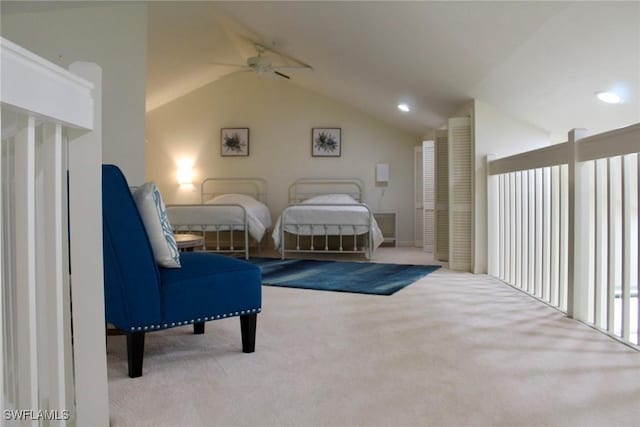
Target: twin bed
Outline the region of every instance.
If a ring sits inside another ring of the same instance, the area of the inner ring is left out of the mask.
[[[362,201],[364,185],[360,179],[321,179],[303,178],[295,181],[289,188],[289,203],[276,222],[272,234],[275,246],[284,260],[286,253],[363,253],[368,259],[384,239],[371,211]],[[266,182],[259,178],[206,178],[201,185],[201,204],[167,206],[167,213],[175,232],[201,233],[205,236],[203,250],[219,252],[234,252],[243,251],[245,258],[249,258],[249,249],[252,244],[260,245],[272,224],[271,217],[266,202]]]
[[[249,250],[252,243],[260,244],[272,224],[270,212],[266,204],[266,182],[259,178],[206,178],[201,185],[201,204],[167,205],[167,213],[175,233],[198,233],[204,236],[203,250],[232,253],[242,250],[247,260],[249,256]]]
[[[384,239],[369,207],[362,202],[364,185],[360,179],[329,179],[303,178],[295,181],[289,188],[289,205],[285,208],[277,222],[272,235],[276,247],[284,260],[286,252],[363,253],[368,259]]]

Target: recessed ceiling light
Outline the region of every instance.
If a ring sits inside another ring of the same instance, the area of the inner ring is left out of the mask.
[[[409,112],[410,110],[409,106],[407,104],[403,103],[397,105],[397,108],[404,112]]]
[[[600,100],[607,103],[614,104],[620,103],[622,100],[620,96],[612,92],[597,92],[596,95],[598,98]]]

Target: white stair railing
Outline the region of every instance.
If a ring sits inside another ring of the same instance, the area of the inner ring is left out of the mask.
[[[2,145],[0,167],[0,187],[2,195],[0,211],[0,276],[3,282],[0,297],[0,350],[3,421],[18,420],[23,425],[108,425],[103,299],[100,165],[101,161],[100,102],[100,69],[95,64],[74,63],[69,72],[4,39],[0,39],[1,57]]]
[[[487,158],[488,182],[488,269],[490,274],[565,312],[570,316],[593,326],[631,345],[638,345],[640,333],[638,311],[639,242],[638,227],[640,124],[588,137],[585,130],[571,130],[568,142],[500,159]]]

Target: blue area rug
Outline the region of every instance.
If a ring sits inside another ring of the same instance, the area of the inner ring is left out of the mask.
[[[262,271],[264,285],[332,291],[382,295],[391,295],[439,268],[438,266],[388,264],[365,262],[342,262],[292,259],[252,258],[249,261],[259,266]]]

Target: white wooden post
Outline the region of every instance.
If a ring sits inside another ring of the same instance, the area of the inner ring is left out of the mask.
[[[584,172],[584,164],[577,162],[578,155],[576,142],[587,136],[587,131],[583,129],[574,129],[569,132],[568,143],[568,245],[570,249],[568,253],[567,308],[567,313],[570,317],[587,321],[588,307],[589,260],[594,259],[590,254],[589,236],[587,232],[590,228],[589,221],[588,203],[589,195],[585,195],[581,190],[583,183],[581,179]]]
[[[94,84],[94,127],[92,132],[77,134],[70,131],[69,148],[69,203],[70,243],[73,333],[74,351],[74,365],[76,400],[76,425],[109,426],[105,331],[102,243],[102,201],[101,168],[102,150],[101,89],[102,69],[94,63],[75,62],[70,67],[70,71]]]
[[[500,217],[499,216],[500,207],[499,196],[499,175],[490,175],[490,162],[497,157],[493,154],[488,154],[485,159],[485,168],[487,175],[487,260],[488,274],[495,277],[499,277],[500,273],[499,260],[500,255],[499,242]]]

